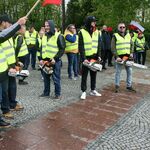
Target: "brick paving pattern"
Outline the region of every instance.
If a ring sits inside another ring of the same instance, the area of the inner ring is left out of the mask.
[[[149,146],[149,116],[149,109],[150,105],[148,100],[150,91],[150,79],[149,70],[144,70],[142,71],[135,69],[134,74],[134,85],[137,89],[137,93],[126,92],[124,80],[121,84],[121,92],[116,94],[114,91],[114,85],[112,84],[114,79],[114,69],[112,68],[98,74],[97,87],[102,94],[102,97],[94,97],[88,96],[87,100],[83,101],[79,100],[80,90],[80,78],[76,81],[70,80],[67,79],[66,69],[66,65],[64,62],[62,73],[62,89],[63,96],[61,100],[55,100],[52,98],[39,98],[38,95],[41,95],[43,84],[40,78],[40,73],[36,71],[32,71],[28,81],[31,83],[27,86],[18,86],[18,98],[24,105],[26,109],[21,112],[15,112],[15,120],[11,121],[14,127],[14,129],[2,133],[4,139],[0,141],[0,149],[5,150],[78,150],[82,149],[93,150],[107,150],[133,149],[148,148]],[[138,79],[140,74],[142,79]],[[123,78],[125,74],[123,70]],[[53,85],[51,90],[53,92]]]

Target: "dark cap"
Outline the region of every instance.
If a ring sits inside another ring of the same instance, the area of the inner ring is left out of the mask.
[[[98,20],[93,16],[89,16],[85,19],[89,22],[96,22]]]
[[[0,22],[1,24],[4,20],[4,22],[12,23],[12,21],[7,14],[3,14],[5,15],[1,15],[0,18]]]

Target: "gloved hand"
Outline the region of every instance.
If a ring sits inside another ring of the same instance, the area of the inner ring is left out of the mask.
[[[88,63],[90,62],[86,59],[85,58],[84,63]]]
[[[53,59],[50,61],[53,66],[55,64],[55,60]]]
[[[121,62],[123,60],[119,57],[117,57],[116,60],[117,62]]]
[[[130,58],[133,58],[133,53],[131,53],[130,56]]]

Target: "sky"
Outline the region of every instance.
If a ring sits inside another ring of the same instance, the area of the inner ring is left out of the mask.
[[[66,5],[70,0],[65,0]]]

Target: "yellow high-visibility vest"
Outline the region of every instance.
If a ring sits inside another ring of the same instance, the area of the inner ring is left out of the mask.
[[[30,34],[28,30],[27,32],[26,30],[25,35],[26,44],[28,45],[32,44],[30,45],[35,45],[36,43],[36,39],[38,38],[37,33],[38,35],[37,31],[34,30],[33,33]]]
[[[117,33],[114,34],[116,38],[116,47],[117,55],[130,54],[131,42],[131,37],[129,33],[128,33],[123,37],[121,36]]]
[[[57,32],[55,32],[55,36],[54,34],[50,39],[47,40],[47,36],[44,35],[42,38],[42,57],[43,59],[48,58],[52,59],[52,57],[53,59],[59,50],[57,45],[57,41],[58,37],[60,34]]]
[[[41,38],[38,38],[39,46],[40,49],[42,42]],[[37,56],[39,57],[40,56],[40,52],[38,50],[37,52]]]
[[[138,38],[136,39],[136,41],[135,41],[136,45],[139,45],[140,47],[136,46],[136,51],[138,51],[138,52],[143,52],[145,50],[143,49],[145,44],[145,37],[142,38],[140,39]],[[143,47],[143,48],[142,47]]]
[[[5,54],[8,65],[16,63],[15,52],[14,45],[13,44],[13,40],[11,37],[10,39],[2,43],[1,42],[1,46],[3,50],[3,51]]]
[[[3,51],[1,44],[0,45],[0,73],[5,72],[8,68],[7,60],[4,52]]]
[[[74,43],[68,42],[70,41],[65,40],[66,44],[65,52],[70,52],[74,50],[78,50],[78,36],[76,34],[76,41]],[[74,35],[70,33],[71,37],[72,36]]]
[[[97,53],[98,47],[98,45],[99,33],[97,29],[94,33],[93,31],[92,38],[91,35],[88,33],[89,32],[84,29],[81,29],[80,32],[82,33],[84,45],[85,53],[86,56],[90,56]]]
[[[28,54],[28,50],[24,37],[23,38],[23,42],[21,46],[20,50],[17,57],[21,57],[27,55]],[[18,35],[15,40],[15,48],[17,46],[17,42],[19,37],[23,35]]]

